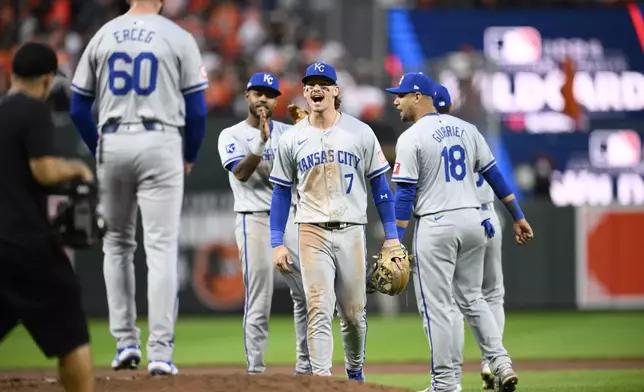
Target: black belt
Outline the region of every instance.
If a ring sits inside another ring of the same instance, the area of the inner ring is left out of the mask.
[[[322,222],[320,223],[314,223],[314,226],[315,225],[328,230],[337,230],[346,228],[355,224],[351,223],[343,222]]]
[[[163,130],[164,124],[157,121],[143,121],[141,123],[146,131],[156,131]],[[107,124],[102,127],[101,132],[104,133],[116,133],[119,128],[122,125],[126,126],[131,124],[111,123],[112,124]],[[132,123],[131,125],[135,125],[140,123]]]
[[[244,211],[242,212],[238,212],[239,214],[246,215],[266,215],[270,216],[270,211]]]

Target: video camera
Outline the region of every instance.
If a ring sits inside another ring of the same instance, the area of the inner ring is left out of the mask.
[[[58,204],[55,216],[51,222],[61,241],[64,246],[75,249],[81,249],[90,247],[98,244],[106,233],[106,224],[100,211],[97,184],[76,180],[65,185],[60,194],[68,198]]]

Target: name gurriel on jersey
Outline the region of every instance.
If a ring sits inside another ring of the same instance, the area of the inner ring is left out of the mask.
[[[465,130],[460,128],[456,126],[443,126],[436,130],[431,136],[439,143],[444,139],[452,136],[462,138],[465,136]]]
[[[325,151],[319,151],[308,155],[300,160],[297,165],[300,173],[303,173],[308,170],[317,165],[328,163],[338,162],[340,164],[346,165],[358,169],[361,159],[354,154],[350,152],[339,150],[330,149]]]

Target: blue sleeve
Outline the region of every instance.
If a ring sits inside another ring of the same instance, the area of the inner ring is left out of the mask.
[[[411,217],[413,204],[416,193],[417,185],[413,183],[399,182],[397,184],[397,191],[394,198],[395,202],[395,214],[396,220],[405,221],[409,221]],[[397,229],[399,240],[402,240],[406,228],[398,225]]]
[[[497,165],[494,165],[484,172],[482,172],[482,175],[491,187],[497,197],[501,200],[510,195],[512,192],[505,180]]]
[[[496,165],[494,165],[486,171],[482,173],[482,175],[491,187],[497,197],[501,200],[512,194],[511,190],[502,174]],[[525,218],[523,213],[516,199],[504,204],[513,217],[515,221]]]
[[[205,136],[206,128],[207,109],[205,95],[204,91],[202,90],[185,95],[184,98],[186,108],[185,125],[185,134],[184,157],[186,162],[192,163],[196,161],[200,147]]]
[[[283,244],[283,239],[289,213],[292,195],[291,187],[287,187],[279,184],[274,184],[271,204],[270,215],[271,248],[274,248]]]
[[[70,108],[70,116],[74,124],[82,139],[92,154],[95,156],[99,137],[96,123],[95,123],[92,112],[92,106],[94,101],[94,97],[80,94],[72,92]]]
[[[393,193],[391,191],[385,175],[384,174],[380,174],[370,180],[374,201],[380,217],[384,230],[386,239],[393,239],[398,238],[395,222],[394,201]]]

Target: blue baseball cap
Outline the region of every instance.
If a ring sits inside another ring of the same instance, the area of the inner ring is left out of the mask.
[[[433,99],[434,105],[437,110],[449,108],[452,104],[450,94],[445,86],[439,84],[435,84]]]
[[[331,65],[319,62],[309,65],[308,67],[305,76],[301,81],[305,84],[307,80],[312,77],[322,77],[330,80],[333,84],[337,84],[337,74],[335,69]]]
[[[403,94],[415,92],[422,93],[420,94],[434,97],[434,82],[427,76],[421,73],[406,73],[400,78],[399,86],[391,88],[387,88],[386,91],[395,94]]]
[[[246,91],[256,88],[261,87],[271,89],[275,91],[278,96],[282,94],[279,89],[279,79],[272,74],[267,72],[259,72],[252,75],[246,87]]]

